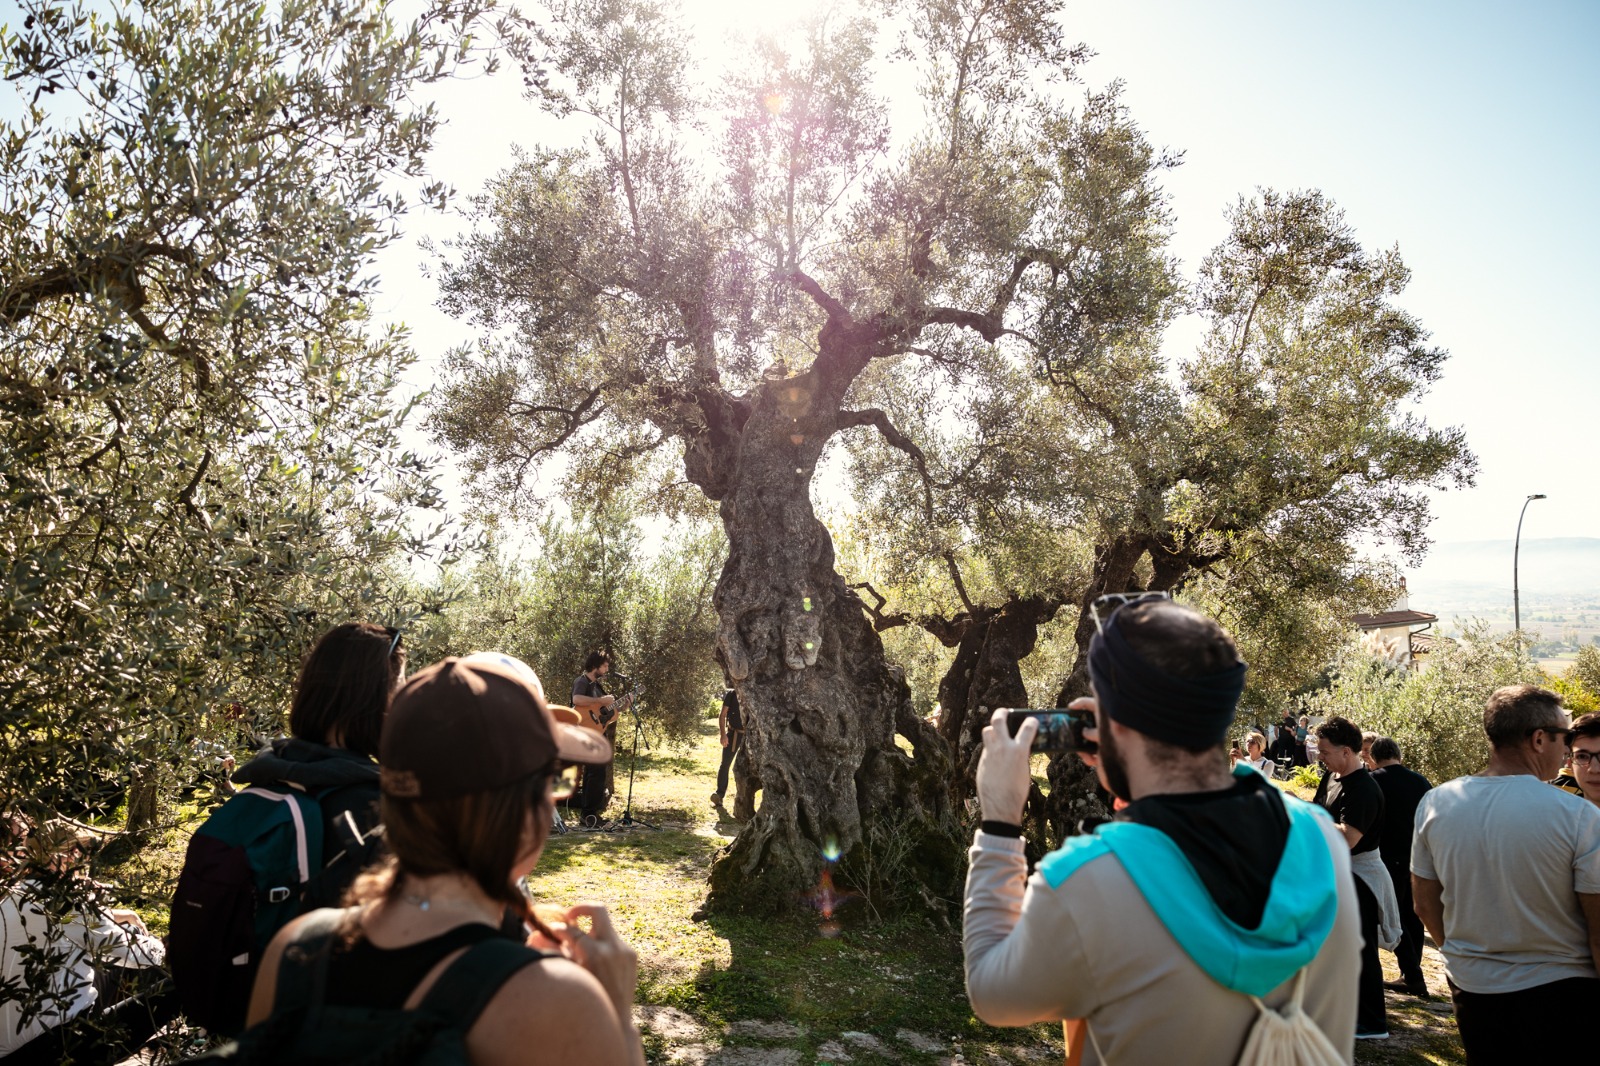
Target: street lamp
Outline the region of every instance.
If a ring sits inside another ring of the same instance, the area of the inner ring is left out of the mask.
[[[1518,580],[1518,565],[1520,546],[1520,533],[1523,520],[1528,504],[1535,500],[1541,500],[1547,498],[1545,494],[1532,494],[1526,497],[1523,507],[1520,513],[1514,545],[1513,585],[1514,605],[1514,625],[1516,634],[1519,639],[1518,646],[1520,650],[1520,606]]]

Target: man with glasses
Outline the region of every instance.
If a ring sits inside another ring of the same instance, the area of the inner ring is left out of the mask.
[[[1574,722],[1570,739],[1572,775],[1580,794],[1593,804],[1600,805],[1600,713],[1590,713],[1582,716]]]
[[[1546,784],[1561,767],[1571,730],[1559,696],[1535,685],[1521,684],[1498,689],[1487,702],[1483,724],[1492,748],[1487,771],[1446,782],[1425,795],[1417,809],[1411,865],[1415,910],[1443,954],[1462,1040],[1469,1064],[1517,1064],[1569,1057],[1569,1028],[1542,1020],[1582,1018],[1600,995],[1600,808]]]

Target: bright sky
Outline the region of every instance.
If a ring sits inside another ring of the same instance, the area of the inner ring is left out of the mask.
[[[1354,0],[1334,6],[1243,0],[1124,0],[1068,4],[1067,30],[1099,52],[1085,72],[1091,85],[1122,78],[1131,109],[1156,143],[1186,151],[1186,163],[1169,178],[1178,220],[1175,248],[1189,272],[1224,233],[1223,207],[1259,185],[1321,188],[1340,204],[1368,247],[1399,245],[1415,276],[1404,300],[1454,357],[1422,410],[1435,425],[1463,425],[1482,465],[1477,489],[1440,496],[1432,535],[1441,542],[1510,537],[1524,495],[1548,493],[1529,510],[1526,537],[1600,536],[1600,502],[1590,437],[1600,398],[1600,362],[1586,312],[1600,289],[1600,223],[1588,198],[1600,158],[1594,118],[1600,99],[1600,4],[1574,0],[1498,6],[1461,0],[1401,4]],[[449,85],[438,98],[449,123],[439,140],[439,173],[467,194],[510,160],[512,143],[570,143],[581,131],[555,124],[519,98],[513,77]],[[420,273],[421,254],[410,241],[385,255],[383,315],[410,323],[425,358],[471,337],[471,331],[436,311],[432,284]],[[709,52],[754,9],[794,11],[796,7],[686,0],[685,13]],[[457,231],[456,219],[415,217],[412,232],[444,237]],[[1198,329],[1181,322],[1168,341],[1175,353],[1192,347]]]

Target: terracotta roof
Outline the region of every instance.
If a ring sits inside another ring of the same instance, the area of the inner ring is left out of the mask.
[[[1373,614],[1358,614],[1350,616],[1350,621],[1362,630],[1378,629],[1435,622],[1439,619],[1436,615],[1412,610],[1400,610]]]

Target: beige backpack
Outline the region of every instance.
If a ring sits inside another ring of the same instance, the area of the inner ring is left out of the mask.
[[[1237,1061],[1238,1066],[1345,1066],[1345,1061],[1313,1019],[1303,1009],[1307,967],[1297,971],[1292,996],[1282,1009],[1274,1010],[1258,997],[1248,997],[1258,1010],[1258,1015]],[[1066,1045],[1066,1066],[1079,1066],[1086,1043],[1095,1042],[1097,1056],[1103,1064],[1105,1060],[1085,1020],[1079,1019],[1063,1022]]]

